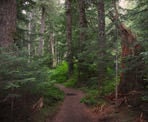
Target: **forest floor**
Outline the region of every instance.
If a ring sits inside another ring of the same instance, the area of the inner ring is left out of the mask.
[[[57,84],[56,87],[60,88],[60,90],[64,91],[65,95],[65,98],[57,113],[52,119],[50,118],[47,119],[46,122],[142,122],[134,119],[137,117],[138,113],[134,113],[134,112],[125,107],[121,107],[118,111],[118,112],[116,111],[114,106],[112,105],[104,105],[100,107],[90,108],[87,107],[87,106],[80,102],[81,100],[81,98],[83,98],[85,94],[82,91],[71,88],[67,88],[62,85]]]
[[[58,85],[60,84],[56,85],[59,88],[63,91],[64,91],[65,95],[65,98],[62,104],[58,113],[57,114],[52,120],[49,119],[45,122],[93,122],[91,121],[92,119],[89,114],[87,110],[88,110],[86,106],[84,104],[80,103],[81,98],[85,97],[84,96],[84,93],[78,90],[73,89],[71,88],[67,88],[62,85]]]

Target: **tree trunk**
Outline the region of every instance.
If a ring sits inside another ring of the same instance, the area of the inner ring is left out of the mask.
[[[84,51],[86,40],[86,33],[87,23],[85,9],[85,0],[78,0],[79,12],[79,20],[80,34],[79,43],[78,41],[79,45],[79,54],[80,54]],[[84,55],[80,57],[79,55],[78,62],[78,68],[79,76],[78,77],[80,82],[81,78],[81,73],[84,72],[85,72],[84,69],[83,63],[85,62],[84,59]]]
[[[68,57],[67,61],[68,59],[69,71],[68,69],[69,73],[69,76],[71,76],[73,72],[73,59],[72,44],[72,17],[71,8],[72,10],[71,5],[71,0],[66,0],[65,5],[66,9],[65,7],[66,11],[66,35],[68,50],[68,54],[67,59]]]
[[[121,44],[122,52],[121,57],[122,59],[121,64],[122,70],[120,78],[119,91],[119,92],[123,93],[127,93],[132,90],[136,90],[137,89],[142,88],[143,82],[144,82],[142,78],[143,77],[141,73],[144,67],[143,66],[143,62],[141,60],[141,56],[138,55],[141,53],[142,49],[141,45],[137,42],[136,37],[131,30],[126,27],[123,23],[119,22],[118,13],[116,6],[115,0],[114,3],[115,14],[114,15],[111,11],[110,14],[111,19],[115,24],[116,26],[119,31],[119,34],[121,38]]]
[[[104,61],[105,55],[105,13],[104,4],[104,0],[99,0],[98,5],[98,74],[99,72],[98,76],[99,84],[98,82],[99,88],[100,88],[105,77],[105,71],[106,73],[105,69],[106,71],[105,63],[105,59]]]
[[[9,47],[14,41],[14,34],[16,31],[16,0],[0,0],[0,47]]]
[[[86,38],[86,33],[87,23],[85,11],[85,0],[80,0],[78,1],[79,7],[79,19],[80,33],[80,39],[79,43],[80,47],[80,52],[84,50],[81,48],[85,48],[83,46],[85,42],[84,42]]]
[[[39,52],[38,52],[40,56],[43,56],[44,50],[44,38],[45,24],[45,9],[46,8],[42,7],[42,11],[41,20],[41,24],[40,35],[41,33],[39,44]]]
[[[32,23],[31,24],[32,16],[32,12],[29,13],[29,17],[28,30],[28,62],[30,62],[31,54],[31,38],[32,26],[31,27]]]
[[[142,71],[144,67],[143,66],[142,67],[143,63],[139,55],[142,50],[142,49],[141,45],[137,43],[135,35],[127,28],[122,24],[120,24],[118,28],[120,31],[121,40],[122,56],[121,54],[122,59],[121,64],[122,70],[119,87],[120,92],[121,92],[125,93],[130,91],[131,90],[135,90],[143,87],[141,86],[143,83],[144,82],[142,78],[142,74],[140,73],[141,74],[137,73]]]
[[[50,48],[52,56],[52,66],[53,68],[56,67],[57,63],[56,54],[55,48],[55,44],[54,33],[51,33],[50,36]]]

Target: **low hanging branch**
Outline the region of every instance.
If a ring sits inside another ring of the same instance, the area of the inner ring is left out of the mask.
[[[109,13],[111,19],[113,23],[115,23],[116,28],[118,29],[119,35],[121,38],[121,44],[122,52],[121,56],[122,60],[121,63],[122,71],[120,79],[119,90],[119,92],[124,93],[126,93],[132,90],[136,90],[137,89],[142,88],[143,84],[144,80],[143,82],[141,71],[143,70],[143,62],[141,60],[141,56],[139,55],[142,51],[143,49],[142,47],[137,41],[135,34],[122,23],[119,20],[119,15],[115,4],[114,2],[114,6],[115,14],[112,12]]]

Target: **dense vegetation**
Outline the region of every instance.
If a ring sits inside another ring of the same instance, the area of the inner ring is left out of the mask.
[[[64,97],[64,93],[54,86],[56,83],[60,83],[68,87],[78,88],[84,91],[87,95],[80,101],[89,105],[95,105],[103,103],[105,98],[113,100],[126,96],[132,106],[136,107],[145,105],[148,101],[148,42],[147,38],[148,28],[148,21],[147,17],[148,11],[148,0],[121,0],[120,2],[115,0],[83,0],[79,1],[73,0],[65,0],[65,6],[62,1],[56,0],[17,0],[11,3],[9,0],[1,0],[0,3],[0,83],[0,121],[9,122],[43,121],[49,114],[53,115],[60,101],[62,101]],[[43,101],[44,107],[38,108],[32,107],[43,97]],[[139,109],[147,115],[147,107]],[[135,97],[134,102],[131,99],[130,92]],[[39,113],[43,118],[37,119]],[[124,1],[127,5],[122,6]]]

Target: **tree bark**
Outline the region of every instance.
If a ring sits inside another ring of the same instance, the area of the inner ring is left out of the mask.
[[[70,76],[71,76],[73,72],[73,59],[72,44],[72,13],[71,8],[72,10],[71,4],[71,0],[66,0],[65,5],[66,9],[65,7],[66,11],[66,36],[67,42],[68,54],[67,59],[68,57],[67,61],[68,59],[69,71],[68,69],[69,75]]]
[[[57,63],[56,54],[55,48],[55,44],[54,33],[51,33],[50,36],[50,48],[52,56],[52,66],[53,68],[56,67]]]
[[[45,9],[42,5],[42,11],[41,20],[41,24],[40,35],[41,33],[39,44],[39,51],[38,52],[40,56],[43,56],[44,50],[44,38],[45,24]]]
[[[143,82],[144,82],[142,78],[142,74],[137,72],[141,72],[142,71],[144,67],[143,66],[142,67],[143,63],[139,55],[142,50],[142,48],[140,44],[138,44],[135,36],[132,32],[131,30],[124,26],[124,24],[120,24],[118,28],[120,30],[121,44],[122,52],[121,57],[122,59],[121,64],[122,70],[120,80],[119,88],[120,92],[126,93],[132,90],[136,90],[137,89],[142,88],[142,86]]]
[[[29,17],[28,30],[28,62],[30,62],[31,54],[31,40],[32,26],[32,22],[31,24],[32,18],[32,12],[29,13]]]
[[[11,46],[14,41],[14,35],[16,31],[16,12],[17,14],[16,9],[16,0],[0,0],[0,47],[6,47],[6,48],[10,46]]]
[[[143,63],[139,55],[141,53],[142,49],[141,45],[137,42],[136,37],[131,30],[126,27],[123,23],[119,22],[118,13],[118,11],[116,7],[116,3],[114,0],[114,7],[115,13],[114,15],[111,11],[110,14],[110,19],[115,23],[116,27],[119,31],[119,34],[121,38],[121,46],[122,50],[121,55],[122,60],[121,61],[122,72],[121,72],[119,88],[119,92],[123,93],[127,93],[132,90],[136,90],[137,89],[142,88],[143,83],[144,81],[142,77],[143,77],[141,73],[140,73],[143,69]]]
[[[79,42],[79,47],[78,51],[79,49],[79,54],[82,54],[85,48],[86,38],[86,34],[87,22],[85,10],[85,0],[78,0],[79,17],[79,24],[80,30],[79,34],[80,33],[79,40],[78,44]],[[78,77],[79,81],[82,80],[81,77],[81,73],[82,73],[86,72],[84,71],[85,69],[83,65],[84,61],[85,63],[84,58],[86,56],[82,55],[84,56],[79,57],[81,56],[78,57],[78,75],[79,73]]]
[[[79,19],[80,33],[80,39],[79,43],[80,47],[80,53],[83,49],[81,48],[84,48],[83,45],[85,42],[84,42],[86,38],[86,33],[87,23],[85,11],[85,0],[80,0],[78,1],[79,7]]]
[[[105,69],[106,71],[105,63],[105,59],[104,61],[105,55],[105,11],[104,4],[104,0],[99,0],[98,5],[98,71],[99,75],[98,73],[99,84],[98,82],[99,88],[100,88],[105,77],[105,71],[106,73]]]

